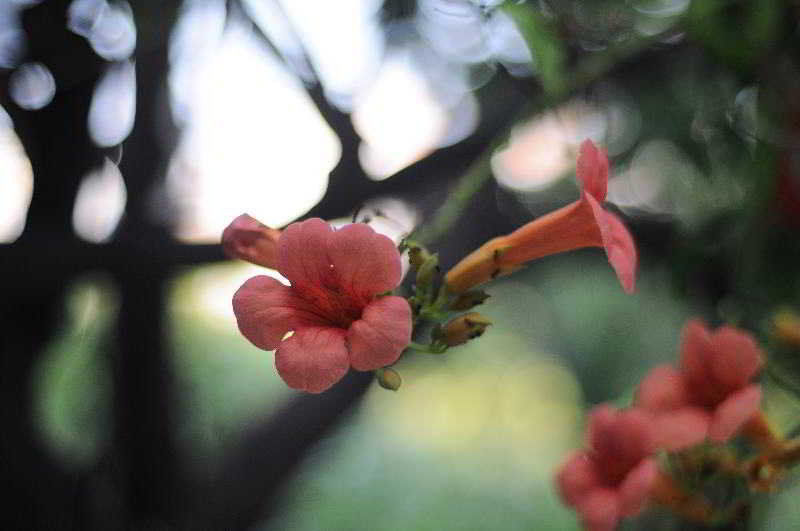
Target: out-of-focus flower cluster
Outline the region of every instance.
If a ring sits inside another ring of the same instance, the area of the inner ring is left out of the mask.
[[[728,325],[711,331],[704,322],[694,319],[684,327],[679,367],[664,365],[653,369],[639,385],[632,408],[619,412],[606,405],[597,406],[589,415],[587,447],[569,457],[556,474],[555,483],[564,503],[574,508],[587,529],[593,531],[613,530],[622,518],[636,515],[649,501],[668,507],[682,517],[708,524],[735,518],[738,506],[734,503],[720,507],[711,503],[704,494],[704,484],[695,478],[720,474],[755,491],[772,488],[783,467],[797,460],[798,447],[773,433],[760,407],[761,391],[759,384],[754,382],[764,362],[764,354],[750,334]],[[756,455],[742,455],[725,445],[740,434]]]

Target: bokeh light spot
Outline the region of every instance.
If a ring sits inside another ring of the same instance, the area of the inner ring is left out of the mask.
[[[118,167],[108,159],[100,169],[86,176],[80,186],[77,194],[73,211],[73,226],[77,235],[88,241],[97,243],[107,241],[112,235],[124,212],[127,194],[125,185]]]
[[[9,122],[0,126],[0,191],[0,242],[12,242],[18,238],[24,230],[27,212],[32,197],[33,187],[33,177],[30,163],[18,138],[11,127]]]
[[[95,90],[89,112],[89,130],[92,138],[97,145],[103,147],[110,147],[121,143],[130,133],[134,124],[136,101],[136,85],[135,68],[132,62],[127,61],[111,65],[98,84]]]
[[[49,69],[41,63],[35,62],[23,64],[11,74],[9,81],[9,89],[11,97],[21,108],[28,110],[39,110],[51,102],[56,92],[55,80]]]

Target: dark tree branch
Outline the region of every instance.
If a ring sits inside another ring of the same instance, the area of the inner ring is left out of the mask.
[[[3,429],[0,445],[7,496],[0,520],[4,529],[56,529],[82,526],[86,497],[78,475],[66,471],[43,446],[35,422],[32,376],[48,342],[60,324],[62,297],[66,282],[57,267],[59,260],[44,264],[41,257],[35,255],[20,263],[0,262],[7,267],[2,278],[3,307],[0,314],[4,328],[0,341],[3,358],[0,379],[0,407]],[[9,96],[9,75],[0,77],[0,102],[10,115],[34,171],[34,190],[25,230],[19,242],[32,245],[46,233],[63,242],[73,241],[71,226],[72,203],[82,177],[99,163],[99,153],[89,140],[86,116],[101,64],[83,39],[67,31],[65,12],[68,0],[55,0],[34,6],[23,13],[23,27],[30,43],[25,61],[41,63],[51,72],[57,89],[48,105],[37,110],[23,109]],[[66,58],[81,66],[71,70],[64,62]],[[19,268],[19,274],[8,274],[13,268]]]
[[[166,83],[168,68],[168,38],[179,8],[179,1],[166,2],[137,2],[133,10],[136,25],[142,34],[140,44],[136,49],[137,111],[132,132],[124,144],[123,157],[119,165],[128,193],[125,217],[118,230],[114,246],[120,246],[122,257],[141,256],[137,264],[117,262],[112,270],[119,289],[120,303],[113,356],[114,395],[113,461],[126,506],[127,526],[175,525],[182,517],[188,485],[175,435],[177,398],[174,388],[171,355],[166,341],[165,316],[166,283],[175,265],[164,262],[165,256],[153,254],[153,246],[181,248],[170,244],[169,214],[172,210],[166,200],[154,201],[155,193],[162,187],[177,132],[171,119]],[[150,26],[156,21],[155,32]]]

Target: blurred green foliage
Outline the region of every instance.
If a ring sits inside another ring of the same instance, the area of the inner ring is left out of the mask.
[[[669,292],[667,275],[653,271],[643,277],[636,297],[623,295],[600,250],[548,258],[525,271],[487,287],[492,296],[480,309],[495,323],[482,338],[441,356],[410,353],[395,366],[405,380],[396,394],[373,386],[361,407],[339,431],[319,446],[290,486],[281,516],[262,529],[383,529],[577,529],[574,515],[561,505],[551,487],[551,474],[568,452],[581,444],[584,411],[593,402],[617,399],[625,406],[638,379],[655,363],[674,360],[683,319],[692,311]],[[291,393],[275,374],[271,355],[253,347],[238,335],[230,317],[220,316],[229,303],[229,288],[253,270],[237,264],[191,269],[175,281],[172,294],[170,335],[176,350],[175,369],[180,383],[184,441],[197,468],[208,472],[245,426],[263,419]],[[61,338],[55,342],[39,383],[42,429],[53,449],[82,466],[89,466],[106,440],[107,376],[101,339],[106,332],[115,306],[105,284],[90,281],[74,286],[68,307],[70,318]],[[770,414],[790,422],[797,415],[797,401],[776,391],[768,403]],[[789,529],[800,520],[799,513],[766,507],[764,529]],[[785,504],[787,493],[775,502]]]
[[[66,319],[36,371],[33,386],[38,427],[44,440],[56,455],[67,464],[76,468],[90,467],[99,457],[103,446],[108,440],[110,425],[111,380],[109,359],[105,356],[109,331],[116,313],[116,301],[105,278],[85,277],[74,284],[65,302]]]

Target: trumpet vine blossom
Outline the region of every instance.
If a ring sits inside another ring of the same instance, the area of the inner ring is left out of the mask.
[[[606,152],[597,148],[589,139],[581,143],[576,174],[582,185],[581,196],[579,200],[530,222],[510,234],[492,239],[466,257],[446,274],[446,284],[451,292],[460,293],[500,275],[512,272],[528,261],[556,253],[587,247],[603,247],[626,293],[634,292],[637,254],[632,236],[617,216],[603,208],[602,203],[606,199],[609,165]]]
[[[322,220],[317,218],[289,225],[280,235],[276,244],[277,270],[292,283],[289,287],[269,276],[256,276],[246,281],[233,296],[233,307],[241,333],[256,346],[265,350],[275,350],[275,362],[278,373],[290,387],[314,393],[322,392],[342,378],[351,367],[361,371],[378,369],[396,361],[410,340],[412,327],[410,306],[402,297],[380,295],[395,288],[401,280],[400,256],[393,242],[364,224],[355,223],[336,230]]]
[[[760,411],[761,387],[752,381],[763,364],[763,354],[750,334],[730,326],[723,326],[711,332],[702,320],[694,319],[684,327],[680,368],[667,365],[655,367],[641,383],[636,393],[636,405],[653,413],[661,447],[674,451],[694,445],[707,438],[717,443],[726,442]]]
[[[607,405],[600,405],[592,411],[589,418],[587,440],[587,449],[575,452],[562,466],[556,475],[555,482],[562,499],[568,505],[574,507],[580,516],[586,529],[590,531],[612,531],[621,518],[637,514],[647,502],[659,476],[658,466],[653,455],[656,449],[654,432],[648,414],[636,409],[618,411]]]

